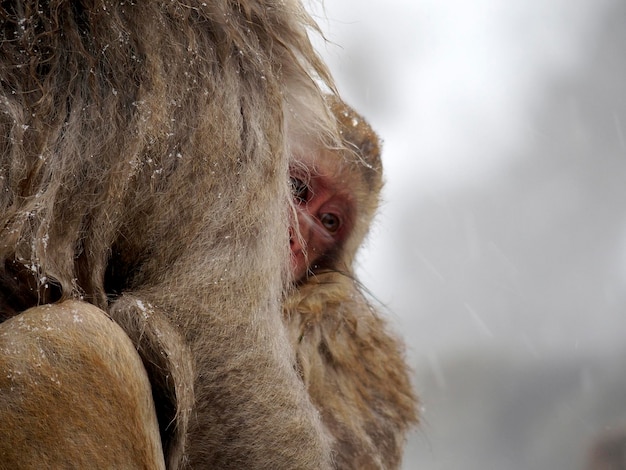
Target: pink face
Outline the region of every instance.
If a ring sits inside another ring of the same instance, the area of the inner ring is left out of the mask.
[[[310,272],[320,269],[328,269],[334,267],[334,262],[342,245],[351,229],[352,200],[345,192],[340,191],[336,184],[337,176],[314,174],[299,175],[297,170],[292,170],[290,177],[293,196],[297,214],[297,223],[292,223],[290,230],[290,245],[292,256],[292,270],[295,280],[301,280]]]

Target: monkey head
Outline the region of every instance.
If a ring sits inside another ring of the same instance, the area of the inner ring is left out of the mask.
[[[290,229],[290,246],[292,257],[292,273],[296,281],[302,281],[307,275],[334,269],[351,275],[353,259],[367,232],[378,205],[383,182],[379,139],[365,119],[335,96],[328,96],[327,101],[336,120],[341,141],[337,144],[327,145],[316,139],[315,144],[300,145],[290,168],[290,179],[296,215]]]

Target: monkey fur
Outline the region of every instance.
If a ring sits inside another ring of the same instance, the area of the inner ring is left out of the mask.
[[[58,356],[75,347],[90,357],[64,370],[32,358],[39,371],[8,382],[0,390],[0,402],[14,404],[0,412],[0,458],[16,452],[34,468],[59,467],[118,468],[117,447],[127,445],[122,456],[139,452],[123,468],[151,468],[151,459],[135,465],[153,451],[132,449],[137,444],[124,428],[104,430],[103,423],[86,424],[96,415],[122,416],[128,406],[116,399],[102,400],[102,390],[80,383],[83,363],[92,366],[107,357],[105,337],[90,340],[72,328],[66,337],[48,332],[40,309],[21,317],[30,308],[54,302],[62,310],[68,301],[78,322],[86,322],[90,334],[110,335],[91,308],[115,321],[132,341],[149,377],[166,468],[331,469],[332,465],[331,439],[293,366],[294,354],[281,319],[281,301],[288,278],[288,149],[285,113],[306,108],[305,120],[312,133],[332,135],[336,129],[320,86],[333,89],[332,78],[312,47],[307,33],[317,27],[297,0],[127,1],[91,0],[17,0],[0,2],[0,294],[1,334],[12,335],[15,320],[38,317],[41,327],[33,341],[47,349],[47,356]],[[61,372],[68,393],[84,404],[98,403],[97,411],[83,416],[72,412],[73,401],[47,395],[39,386],[40,377],[53,378]],[[48,405],[65,421],[26,439],[18,424],[27,409],[33,416],[49,414]],[[117,334],[109,339],[126,352],[117,367],[128,367],[123,380],[107,381],[108,388],[123,383],[142,401],[146,392],[138,377],[132,381],[135,361]],[[18,370],[24,358],[11,355],[11,343],[0,344],[2,374]],[[147,428],[135,434],[152,436],[153,422],[129,408],[128,421]],[[109,446],[110,432],[123,440]],[[121,390],[113,390],[111,397],[122,396]]]
[[[365,119],[339,99],[330,96],[329,100],[346,148],[334,151],[324,150],[315,159],[321,168],[325,165],[339,166],[340,170],[332,174],[353,196],[353,224],[348,238],[338,250],[334,250],[332,261],[327,259],[321,269],[313,266],[309,275],[298,283],[284,303],[284,315],[290,338],[296,352],[298,370],[316,407],[321,411],[323,421],[333,436],[333,453],[337,469],[399,469],[407,431],[417,423],[417,401],[411,384],[401,341],[390,332],[385,322],[364,294],[353,270],[354,257],[366,235],[379,202],[383,181],[379,139]]]

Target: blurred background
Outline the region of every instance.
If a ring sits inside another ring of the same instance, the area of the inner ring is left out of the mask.
[[[311,4],[329,43],[317,43],[335,76],[341,95],[368,119],[384,140],[385,202],[360,257],[359,274],[398,333],[404,337],[423,411],[421,427],[409,439],[403,468],[423,470],[626,470],[626,125],[626,2],[620,0],[336,0]]]

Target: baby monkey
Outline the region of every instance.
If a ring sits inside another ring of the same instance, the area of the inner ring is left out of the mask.
[[[354,258],[366,235],[378,205],[383,182],[379,139],[366,121],[346,104],[333,97],[329,99],[344,145],[334,149],[323,147],[312,150],[301,147],[290,170],[291,183],[296,216],[290,229],[291,267],[295,286],[284,302],[284,314],[289,336],[295,351],[298,370],[313,402],[320,412],[324,423],[333,438],[333,458],[338,469],[392,469],[400,466],[407,430],[417,422],[417,400],[411,385],[408,367],[404,358],[402,341],[389,332],[386,323],[365,296],[354,272]]]

